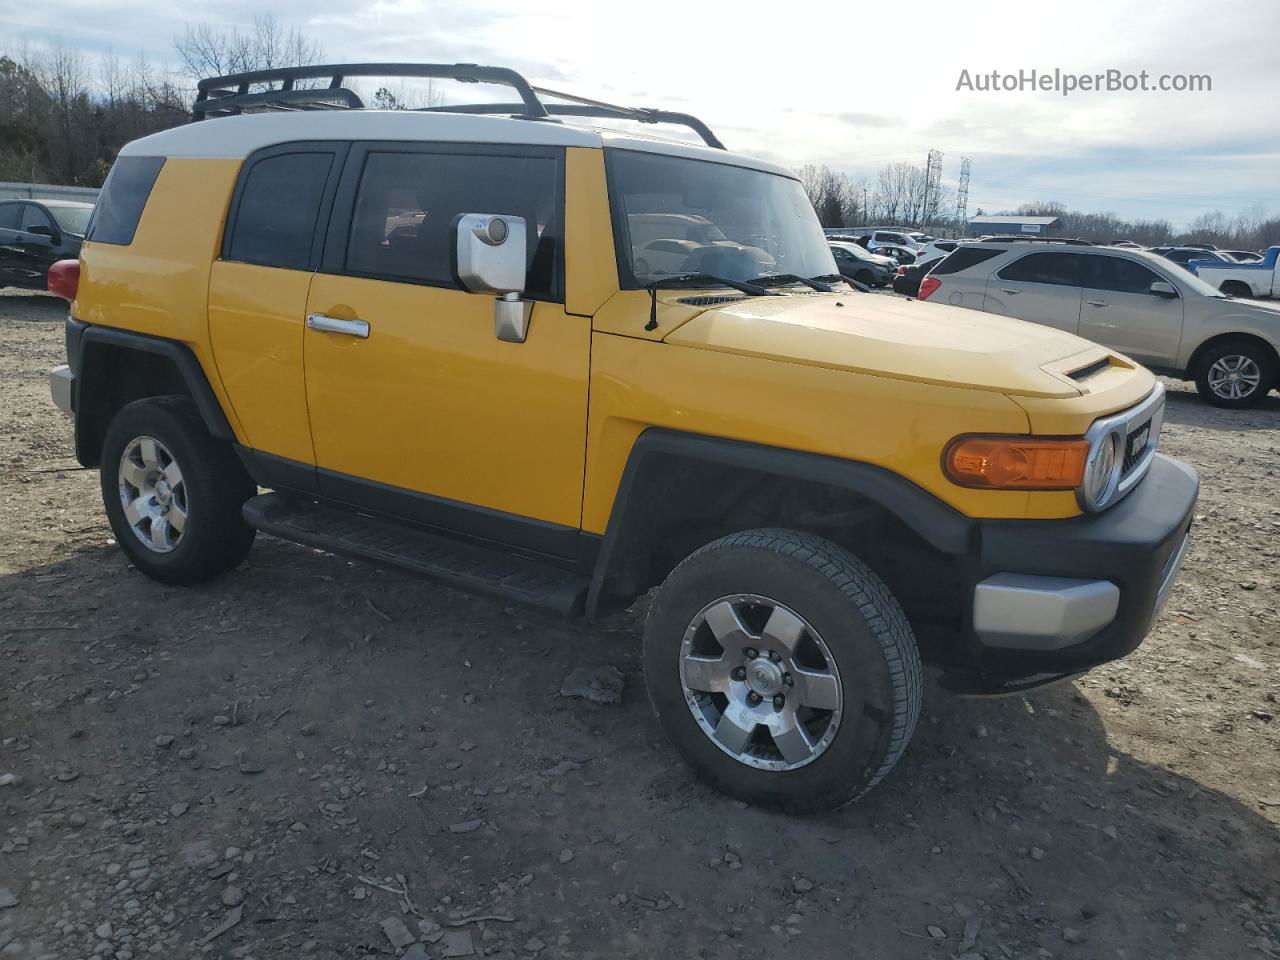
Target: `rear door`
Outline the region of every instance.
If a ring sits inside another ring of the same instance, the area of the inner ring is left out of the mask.
[[[985,310],[1050,326],[1073,333],[1078,333],[1082,295],[1081,257],[1075,253],[1042,250],[1030,252],[1007,264],[990,276],[986,285]]]
[[[305,388],[303,346],[307,298],[323,245],[324,228],[347,146],[337,142],[284,144],[256,152],[245,161],[231,203],[220,256],[211,270],[208,313],[211,343],[219,375],[237,417],[268,478],[283,486],[313,488],[315,462]]]
[[[1176,363],[1184,318],[1183,299],[1150,293],[1151,284],[1165,279],[1146,265],[1120,255],[1079,255],[1086,273],[1079,332],[1081,336],[1114,349],[1148,365],[1169,367]]]

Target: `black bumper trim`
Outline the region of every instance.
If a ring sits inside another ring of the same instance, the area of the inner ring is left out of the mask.
[[[1157,453],[1146,477],[1123,501],[1102,513],[1063,520],[1027,521],[984,521],[979,524],[979,548],[972,585],[1001,572],[1112,581],[1120,588],[1120,604],[1114,621],[1091,638],[1069,647],[1047,652],[986,648],[969,627],[969,637],[980,672],[984,677],[1013,678],[1036,674],[1077,672],[1127,655],[1140,644],[1152,625],[1165,575],[1191,527],[1199,489],[1199,477],[1189,465]]]

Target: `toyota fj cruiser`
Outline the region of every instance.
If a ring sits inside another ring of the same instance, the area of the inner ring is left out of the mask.
[[[58,264],[50,282],[71,300],[66,365],[50,374],[55,401],[73,415],[78,460],[100,468],[105,508],[119,545],[140,571],[166,584],[192,584],[244,562],[257,531],[434,577],[448,584],[586,619],[623,607],[655,587],[642,641],[648,692],[671,741],[698,772],[735,797],[792,810],[824,809],[857,798],[887,774],[907,746],[922,703],[921,654],[954,690],[999,694],[1070,676],[1134,650],[1164,603],[1184,555],[1199,483],[1193,470],[1156,452],[1165,397],[1154,376],[1125,357],[1055,329],[962,309],[869,295],[842,281],[812,208],[791,172],[726,150],[700,120],[684,114],[609,106],[536,89],[510,70],[466,66],[366,64],[277,70],[202,81],[193,123],[129,143],[111,170],[79,260]],[[508,84],[521,102],[398,111],[366,111],[344,77],[376,73]],[[571,117],[685,124],[706,147],[564,123]],[[684,255],[675,274],[642,256],[666,227]]]

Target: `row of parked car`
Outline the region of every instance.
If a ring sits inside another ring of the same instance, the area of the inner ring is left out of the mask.
[[[941,241],[952,249],[934,245],[938,256],[923,257],[901,268],[893,281],[895,291],[924,300],[1005,315],[1066,330],[1116,350],[1158,372],[1194,382],[1204,400],[1221,407],[1248,407],[1259,403],[1280,380],[1280,304],[1235,296],[1238,287],[1248,284],[1248,297],[1275,294],[1280,247],[1275,245],[1251,264],[1215,257],[1189,261],[1185,266],[1161,253],[1132,244],[1098,245],[1079,240],[990,237],[969,241]]]

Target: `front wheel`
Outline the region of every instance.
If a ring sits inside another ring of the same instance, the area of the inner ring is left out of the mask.
[[[1227,408],[1246,408],[1260,403],[1276,380],[1275,358],[1267,349],[1254,342],[1241,340],[1227,342],[1211,347],[1200,360],[1195,377],[1196,387],[1203,399],[1216,406]]]
[[[241,517],[241,506],[257,490],[228,445],[211,438],[192,402],[187,397],[169,396],[138,400],[123,407],[111,421],[105,436],[100,469],[104,506],[118,544],[141,573],[167,584],[191,584],[211,579],[236,567],[247,555],[256,533]]]
[[[649,612],[644,631],[644,664],[650,699],[671,741],[696,772],[726,794],[752,803],[793,812],[824,811],[858,799],[885,776],[904,752],[920,712],[923,684],[918,651],[904,612],[885,585],[866,565],[838,545],[813,535],[790,530],[768,529],[733,534],[702,547],[677,566],[660,589]]]

